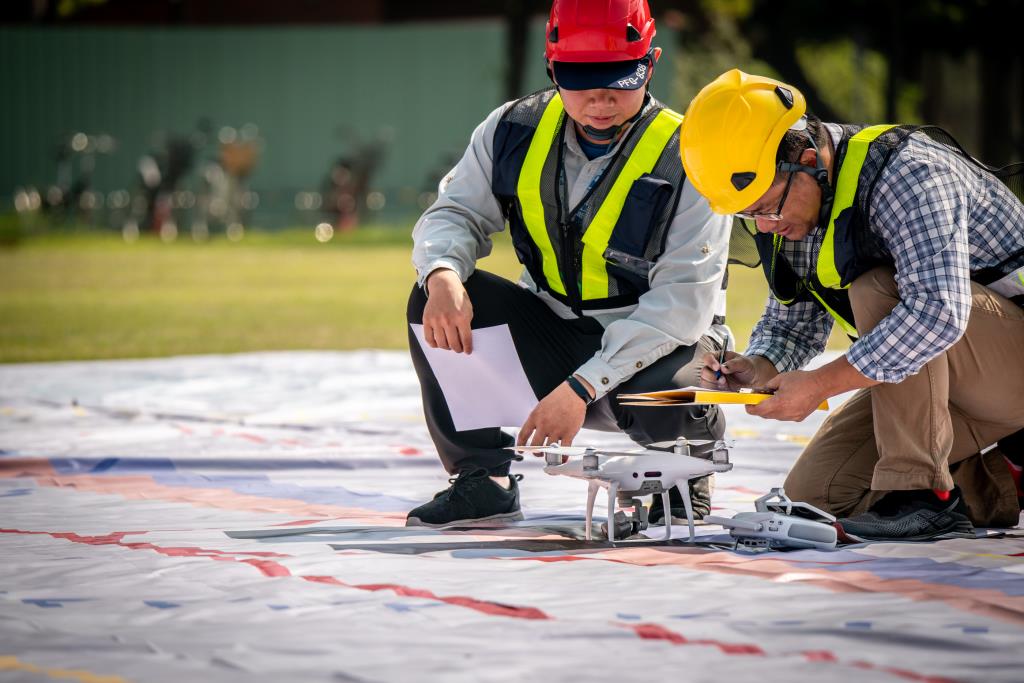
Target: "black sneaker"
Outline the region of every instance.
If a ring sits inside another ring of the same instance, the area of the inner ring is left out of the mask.
[[[522,475],[511,475],[511,488],[505,489],[491,480],[487,469],[480,468],[461,472],[457,477],[449,479],[451,487],[437,493],[432,500],[408,512],[406,526],[422,526],[440,528],[463,526],[470,527],[491,527],[502,526],[507,522],[523,520],[523,516],[520,510],[518,481],[522,479]]]
[[[700,520],[710,513],[711,497],[714,486],[713,474],[689,481],[691,501],[694,521]],[[672,487],[669,492],[672,523],[677,524],[687,524],[685,507],[681,493],[677,487]],[[648,524],[662,524],[664,513],[661,494],[655,494],[648,515]]]
[[[920,541],[959,537],[964,538],[975,538],[975,533],[959,488],[954,488],[945,500],[941,500],[933,490],[893,491],[887,494],[866,512],[852,517],[839,519],[837,524],[841,541],[844,534],[851,542],[878,541]]]

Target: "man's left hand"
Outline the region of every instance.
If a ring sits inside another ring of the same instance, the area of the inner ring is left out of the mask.
[[[530,414],[518,434],[516,446],[526,445],[535,446],[552,445],[560,442],[564,446],[570,445],[582,426],[586,415],[586,405],[567,383],[563,382],[540,401]]]
[[[780,373],[766,383],[766,388],[775,390],[774,396],[756,405],[746,405],[747,413],[765,418],[786,421],[802,421],[814,411],[828,397],[828,393],[820,378],[814,371],[797,371]]]

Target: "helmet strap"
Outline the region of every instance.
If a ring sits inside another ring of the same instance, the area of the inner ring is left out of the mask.
[[[830,217],[834,199],[834,191],[828,177],[828,171],[825,167],[820,152],[812,134],[808,130],[808,136],[811,146],[816,151],[816,165],[813,176],[821,191],[821,206],[819,210],[818,226],[827,226]]]
[[[801,172],[810,175],[815,181],[821,190],[821,205],[819,211],[818,226],[826,225],[830,217],[834,198],[834,191],[828,177],[828,169],[824,166],[821,155],[813,136],[808,133],[810,144],[816,153],[816,164],[814,168],[803,164],[790,162],[779,162],[776,169],[780,172]]]

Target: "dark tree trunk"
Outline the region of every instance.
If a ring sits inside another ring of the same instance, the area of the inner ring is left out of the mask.
[[[530,10],[533,3],[531,0],[505,0],[506,50],[506,67],[504,97],[506,101],[516,99],[522,95],[522,91],[525,69],[525,51],[529,28]]]
[[[888,7],[886,12],[889,17],[889,35],[888,74],[885,97],[886,121],[896,123],[898,114],[897,110],[898,98],[903,74],[905,70],[903,43],[905,39],[903,34],[904,26],[902,2],[895,2]]]

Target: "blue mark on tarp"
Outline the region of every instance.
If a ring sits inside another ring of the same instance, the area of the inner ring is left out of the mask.
[[[267,604],[268,608],[277,611],[287,610],[290,609],[290,605],[274,604]]]
[[[21,600],[24,604],[28,604],[43,608],[60,608],[64,606],[64,603],[87,602],[91,599],[85,598],[30,598]]]
[[[886,580],[911,579],[938,585],[952,585],[969,589],[992,590],[1012,596],[1024,596],[1024,576],[996,568],[985,568],[922,557],[906,557],[900,558],[867,556],[853,551],[846,550],[831,553],[825,556],[813,551],[798,551],[786,554],[783,560],[795,567],[806,569],[824,569],[831,572],[866,571]]]
[[[781,626],[796,626],[804,624],[804,620],[777,620],[770,623],[774,625]]]
[[[157,600],[145,600],[144,603],[148,606],[159,609],[170,609],[177,608],[181,606],[179,603]]]
[[[629,621],[636,621],[641,619],[641,616],[635,614],[617,613],[617,618]]]
[[[33,493],[34,489],[28,488],[20,488],[18,489],[13,489],[4,493],[0,494],[0,498],[5,497],[12,497],[28,495]]]
[[[961,630],[964,634],[986,634],[990,632],[989,626],[980,626],[972,624],[953,623],[944,625],[944,628]]]
[[[850,621],[845,623],[845,627],[850,629],[865,630],[870,630],[872,627],[872,622],[868,621]]]
[[[49,462],[56,472],[63,474],[98,474],[116,472],[176,471],[176,467],[173,460],[166,458],[120,457],[109,457],[105,458],[50,458]]]
[[[167,458],[110,457],[106,458],[50,458],[49,462],[58,474],[84,474],[151,473],[154,482],[170,486],[186,486],[198,488],[227,488],[237,493],[269,498],[298,500],[314,504],[327,504],[351,507],[362,507],[382,512],[405,512],[417,501],[384,495],[376,492],[361,493],[338,486],[324,486],[308,487],[282,482],[275,482],[265,475],[256,474],[236,475],[195,474],[179,472],[174,461]],[[239,462],[224,459],[221,464],[227,467],[237,467]],[[196,466],[194,462],[188,462],[188,466]]]
[[[411,501],[378,493],[359,493],[337,485],[327,486],[302,486],[290,483],[273,481],[263,475],[202,475],[177,472],[164,474],[153,474],[153,480],[158,483],[171,486],[189,486],[199,488],[226,488],[241,494],[270,498],[298,500],[313,504],[326,504],[350,507],[360,507],[382,512],[403,512],[409,509]]]
[[[726,617],[730,616],[728,612],[722,611],[714,611],[712,612],[688,613],[674,614],[676,615],[669,615],[669,618],[678,619],[693,619],[709,617]]]
[[[401,603],[385,603],[385,607],[395,612],[401,613],[405,613],[414,611],[414,606],[408,605]]]

